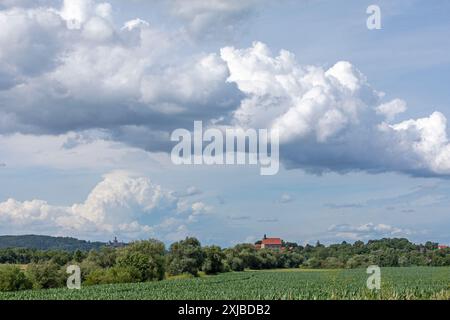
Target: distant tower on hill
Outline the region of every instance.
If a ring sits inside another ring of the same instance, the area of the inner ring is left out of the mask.
[[[109,241],[108,246],[114,248],[118,248],[125,247],[126,245],[125,243],[121,242],[118,241],[117,236],[116,238],[115,236],[113,241]]]

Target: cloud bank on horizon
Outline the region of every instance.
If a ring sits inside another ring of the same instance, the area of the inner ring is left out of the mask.
[[[351,225],[345,224],[337,225],[333,225],[329,227],[328,231],[338,238],[355,240],[370,240],[376,238],[380,238],[387,237],[391,238],[412,236],[413,231],[407,229],[403,229],[389,225],[383,224],[366,223],[368,224],[356,225]]]
[[[156,237],[169,241],[187,236],[189,224],[194,223],[199,218],[210,213],[212,208],[203,202],[176,195],[173,191],[165,190],[161,186],[153,184],[149,179],[123,171],[116,171],[104,176],[104,178],[92,191],[83,203],[77,203],[70,206],[58,206],[52,205],[42,200],[35,200],[22,202],[12,199],[0,203],[0,229],[2,233],[47,233],[64,236],[82,236],[90,238],[95,235],[101,239],[119,234],[127,239],[138,239],[144,237]]]

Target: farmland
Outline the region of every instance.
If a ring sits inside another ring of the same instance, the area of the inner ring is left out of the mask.
[[[289,300],[306,299],[413,299],[450,299],[450,267],[411,267],[409,268],[382,268],[382,284],[380,292],[372,291],[366,288],[367,275],[364,269],[342,270],[307,270],[297,269],[262,271],[233,272],[212,276],[188,279],[176,279],[153,282],[133,284],[122,284],[85,287],[78,291],[70,291],[66,289],[59,289],[28,291],[9,293],[0,293],[0,299],[87,300],[107,300],[111,299],[142,300],[181,300],[236,299],[240,300],[247,299]]]

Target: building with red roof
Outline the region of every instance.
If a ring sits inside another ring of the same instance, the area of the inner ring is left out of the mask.
[[[267,238],[267,236],[265,235],[262,241],[258,241],[255,245],[256,249],[263,249],[282,250],[283,248],[282,238]]]

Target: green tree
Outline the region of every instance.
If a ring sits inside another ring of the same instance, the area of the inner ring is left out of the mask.
[[[322,267],[328,269],[336,269],[343,268],[344,266],[343,262],[341,262],[338,258],[334,257],[329,257],[322,263]]]
[[[55,251],[51,252],[52,259],[50,260],[59,266],[63,266],[67,264],[71,259],[71,255],[69,252],[61,251]]]
[[[80,250],[76,250],[73,255],[73,260],[78,263],[81,263],[86,257],[85,253],[84,253]]]
[[[108,268],[112,267],[116,264],[117,254],[117,250],[113,248],[109,247],[103,247],[99,250],[91,250],[87,256],[87,260],[92,262],[102,268]]]
[[[233,257],[231,260],[230,265],[231,270],[237,272],[244,271],[245,267],[244,262],[243,260],[237,257]]]
[[[133,283],[141,281],[141,272],[133,267],[126,267],[117,266],[107,269],[98,269],[90,273],[86,278],[85,285],[115,284],[116,283]]]
[[[32,287],[32,283],[21,270],[17,267],[9,265],[0,266],[0,291],[15,291],[31,289]]]
[[[100,266],[91,260],[85,259],[80,264],[81,273],[81,277],[82,281],[84,281],[88,278],[90,274],[99,270],[104,270]]]
[[[271,250],[262,249],[257,252],[257,257],[260,261],[260,268],[265,269],[272,269],[277,267],[277,261],[276,252],[275,252]]]
[[[131,267],[140,272],[141,281],[163,280],[165,273],[165,260],[164,256],[165,252],[165,247],[162,242],[155,240],[149,240],[147,241],[140,241],[132,243],[126,247],[119,250],[117,261],[117,265],[121,267]]]
[[[209,246],[211,247],[206,247],[203,249],[204,253],[204,257],[203,270],[206,274],[215,274],[223,272],[225,269],[224,265],[224,261],[226,257],[221,248],[217,246]]]
[[[305,263],[304,266],[308,268],[316,269],[321,267],[321,262],[318,258],[314,257],[310,257]]]
[[[191,274],[197,277],[198,272],[201,268],[203,264],[204,260],[204,254],[202,250],[200,242],[195,238],[186,238],[185,240],[177,242],[171,245],[168,257],[168,270],[171,275],[177,275],[185,273]]]
[[[401,255],[398,259],[398,265],[401,267],[406,267],[410,266],[410,263],[409,258],[407,254],[405,254]]]
[[[47,261],[47,262],[36,264],[32,264],[28,267],[27,272],[29,279],[32,281],[34,289],[43,289],[58,288],[64,286],[66,278],[66,275],[59,265],[52,261]]]

